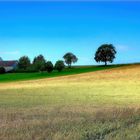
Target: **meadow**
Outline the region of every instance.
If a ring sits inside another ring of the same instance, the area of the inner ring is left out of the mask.
[[[4,82],[17,81],[25,80],[38,79],[48,78],[62,76],[76,74],[84,73],[89,72],[97,71],[102,70],[109,69],[121,66],[122,65],[110,65],[106,67],[104,66],[73,66],[70,70],[69,68],[65,68],[63,71],[59,72],[55,70],[54,71],[50,73],[46,72],[34,72],[18,73],[8,73],[1,75],[0,76],[0,82]]]
[[[58,77],[24,81],[2,82],[0,84],[0,140],[70,140],[140,140],[140,65],[133,65],[131,66],[126,66],[98,71]]]

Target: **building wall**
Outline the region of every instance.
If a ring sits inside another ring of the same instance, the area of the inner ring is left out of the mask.
[[[12,66],[8,66],[10,67],[4,67],[6,71],[7,72],[11,71],[15,68]]]

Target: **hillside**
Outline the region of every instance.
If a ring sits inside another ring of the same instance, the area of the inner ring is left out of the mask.
[[[55,70],[51,73],[44,72],[40,72],[24,73],[10,73],[4,74],[2,75],[1,73],[0,78],[0,82],[4,82],[19,81],[27,80],[36,79],[49,78],[53,77],[57,77],[61,76],[70,75],[84,73],[89,72],[98,71],[102,70],[115,68],[121,66],[119,65],[111,65],[106,67],[102,66],[77,66],[70,68],[72,69],[65,68],[62,72],[58,72]]]
[[[126,66],[113,69],[108,69],[100,71],[79,74],[59,77],[17,82],[4,83],[0,83],[0,140],[21,140],[40,140],[44,139],[53,140],[90,140],[94,139],[115,140],[131,140],[129,139],[138,140],[140,137],[140,89],[140,65],[133,65],[131,66]]]

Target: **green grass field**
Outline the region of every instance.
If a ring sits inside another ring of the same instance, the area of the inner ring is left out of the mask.
[[[68,75],[77,74],[88,72],[97,71],[107,69],[115,68],[121,66],[119,65],[113,65],[105,67],[103,66],[88,66],[74,67],[70,69],[67,68],[65,69],[61,72],[54,71],[51,73],[43,72],[37,73],[39,72],[31,73],[11,73],[0,75],[0,82],[6,82],[17,81],[26,80],[37,79],[46,78],[55,77]]]
[[[98,71],[66,76],[51,78],[12,82],[11,78],[11,74],[4,75],[0,84],[0,140],[140,140],[140,65],[133,65],[131,66],[126,66]],[[6,75],[9,82],[1,82],[6,81]],[[25,78],[26,80],[31,78]]]

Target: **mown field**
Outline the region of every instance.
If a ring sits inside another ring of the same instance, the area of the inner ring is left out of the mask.
[[[0,83],[0,140],[140,140],[140,65],[134,65],[132,66],[125,66],[117,68],[81,74],[36,80],[12,82],[8,83]]]
[[[49,78],[53,77],[64,76],[68,75],[77,74],[89,72],[98,71],[108,69],[119,67],[122,65],[111,65],[106,67],[104,66],[77,66],[70,68],[72,69],[67,68],[66,67],[63,71],[59,72],[55,70],[54,71],[50,73],[44,72],[40,72],[24,73],[8,73],[0,75],[0,82],[7,82],[14,81],[29,80],[38,79]]]

